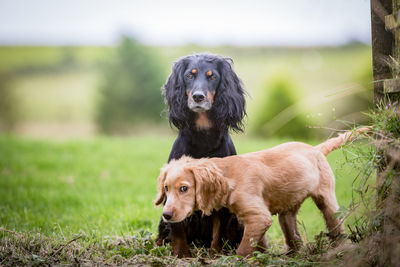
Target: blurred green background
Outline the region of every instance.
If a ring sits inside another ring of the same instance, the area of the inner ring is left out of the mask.
[[[248,47],[221,46],[215,47],[204,47],[192,45],[171,47],[159,46],[145,46],[133,38],[124,36],[116,47],[8,47],[0,46],[0,131],[32,136],[77,137],[110,134],[126,135],[155,130],[168,133],[174,133],[168,128],[167,113],[159,90],[170,73],[173,62],[185,55],[206,51],[231,57],[234,61],[234,67],[249,93],[247,100],[248,118],[246,124],[246,134],[266,138],[275,136],[302,139],[326,137],[329,132],[323,129],[336,129],[363,122],[365,119],[361,113],[371,107],[372,95],[372,86],[371,47],[358,43],[337,47],[293,48]]]

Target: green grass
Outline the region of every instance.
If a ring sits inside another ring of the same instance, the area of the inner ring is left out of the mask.
[[[0,141],[0,164],[1,168],[0,191],[1,213],[0,217],[1,225],[6,228],[21,231],[35,231],[50,235],[64,235],[68,237],[80,231],[88,232],[96,231],[104,235],[115,235],[130,234],[139,229],[153,226],[160,211],[152,206],[152,201],[156,194],[156,181],[159,170],[165,160],[172,141],[171,138],[141,136],[143,137],[128,140],[122,139],[96,138],[96,140],[60,142],[39,141],[2,137]]]
[[[76,141],[54,141],[34,140],[2,136],[0,140],[0,199],[1,207],[0,220],[2,227],[17,231],[33,231],[51,235],[70,237],[81,231],[88,233],[94,231],[102,235],[129,235],[141,229],[147,229],[155,232],[161,210],[153,206],[152,202],[156,195],[156,182],[160,167],[164,164],[173,141],[173,137],[167,136],[142,135],[130,138],[98,138]],[[342,153],[338,151],[329,155],[329,160],[336,174],[337,180],[337,194],[340,205],[347,206],[351,198],[351,184],[355,175],[347,166],[342,166],[343,160]],[[299,220],[305,224],[309,239],[320,232],[325,230],[323,221],[318,210],[311,201],[306,201],[300,212]],[[242,137],[236,137],[238,152],[243,153],[267,148],[281,142],[280,140],[267,141],[246,139]],[[276,219],[274,225],[267,233],[270,238],[282,241],[282,235]]]
[[[5,136],[0,136],[0,240],[3,244],[3,256],[16,249],[21,251],[5,257],[6,262],[17,264],[37,261],[36,255],[40,255],[45,262],[72,261],[79,250],[78,259],[104,263],[108,261],[117,264],[131,260],[135,263],[152,259],[156,261],[162,260],[163,264],[177,264],[176,259],[172,257],[169,247],[159,248],[153,245],[161,209],[154,207],[153,202],[156,195],[156,183],[160,168],[165,162],[175,136],[144,134],[128,138],[99,137],[88,139],[61,141],[53,141]],[[340,206],[347,206],[351,200],[353,179],[357,174],[344,164],[345,160],[341,151],[337,151],[329,155],[328,159],[336,175],[337,186],[336,191]],[[312,201],[307,200],[302,207],[298,219],[306,228],[300,227],[304,240],[310,242],[314,242],[314,236],[325,230],[324,222],[318,210]],[[244,153],[264,149],[286,141],[253,139],[235,135],[234,139],[239,153]],[[284,252],[284,242],[277,218],[275,216],[273,225],[266,234],[272,245],[272,251],[278,255]],[[217,263],[226,260],[231,264],[239,258],[214,258],[199,249],[197,260],[201,266],[202,256]],[[283,260],[267,254],[256,260],[271,262]],[[64,253],[54,258],[50,252],[58,251],[61,246],[66,246]],[[113,254],[125,259],[121,262],[113,258]],[[149,255],[144,258],[137,259],[141,255]],[[67,242],[75,238],[80,240]],[[34,245],[37,250],[29,248]]]

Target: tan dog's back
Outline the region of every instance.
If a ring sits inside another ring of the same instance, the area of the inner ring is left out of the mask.
[[[324,183],[334,183],[333,176],[329,166],[324,155],[312,146],[303,143],[295,142],[289,142],[270,149],[236,156],[219,159],[212,159],[220,168],[224,170],[225,177],[232,181],[230,183],[235,189],[231,197],[231,203],[235,202],[237,195],[262,195],[272,214],[279,213],[297,206],[307,197],[318,193],[320,182],[320,172],[328,173],[330,175],[323,175]],[[324,181],[327,179],[331,181]]]

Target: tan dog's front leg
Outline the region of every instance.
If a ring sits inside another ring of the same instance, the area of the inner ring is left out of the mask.
[[[257,249],[259,249],[253,246],[253,243],[256,243],[257,245],[266,246],[265,233],[272,223],[271,213],[267,212],[261,213],[261,210],[260,213],[247,214],[245,218],[242,219],[244,223],[244,234],[241,242],[236,252],[238,255],[245,256],[251,255],[251,253]]]

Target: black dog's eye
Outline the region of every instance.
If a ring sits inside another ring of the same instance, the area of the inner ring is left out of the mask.
[[[181,189],[178,191],[182,192],[186,192],[188,189],[188,187],[187,186],[183,186],[179,188]]]
[[[168,189],[168,186],[165,186],[165,190],[167,193]]]
[[[193,79],[194,75],[189,73],[189,74],[185,76],[189,79]]]
[[[217,78],[215,77],[217,76],[213,75],[209,77],[209,79],[214,80]]]

